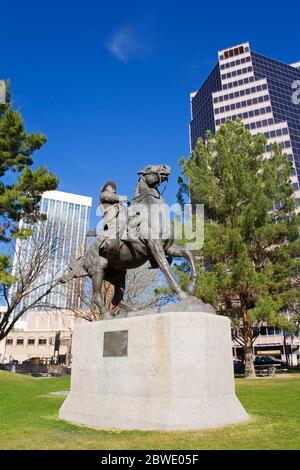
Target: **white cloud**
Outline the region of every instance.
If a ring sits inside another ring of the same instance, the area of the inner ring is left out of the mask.
[[[116,31],[108,41],[107,40],[106,46],[111,53],[118,59],[126,63],[130,58],[141,57],[149,53],[150,49],[149,44],[139,38],[136,32],[133,28],[128,26],[124,26]]]

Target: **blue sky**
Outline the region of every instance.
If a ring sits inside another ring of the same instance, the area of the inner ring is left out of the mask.
[[[267,1],[236,2],[164,1],[79,1],[26,1],[0,2],[1,26],[1,43],[0,78],[11,79],[15,106],[21,110],[28,130],[39,130],[47,135],[48,143],[36,155],[36,164],[44,163],[60,177],[60,190],[92,196],[96,203],[99,188],[105,180],[114,178],[118,184],[120,193],[131,195],[137,178],[135,172],[149,163],[168,163],[173,169],[171,181],[165,193],[170,203],[175,200],[179,170],[178,158],[189,153],[188,123],[190,119],[189,92],[198,88],[216,62],[218,50],[249,40],[253,50],[288,63],[300,60],[299,20],[300,2],[289,2],[288,7]]]

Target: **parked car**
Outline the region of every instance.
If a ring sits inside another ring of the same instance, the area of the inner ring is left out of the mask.
[[[254,366],[267,366],[265,367],[274,366],[280,366],[280,368],[286,368],[287,366],[286,362],[280,359],[275,358],[274,356],[266,355],[258,355],[260,356],[255,356],[254,362]]]

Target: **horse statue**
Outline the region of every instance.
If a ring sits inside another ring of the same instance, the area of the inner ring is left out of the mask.
[[[159,223],[160,216],[151,217],[151,213],[158,214],[160,209],[166,204],[158,187],[164,182],[168,182],[171,170],[168,165],[148,165],[142,171],[138,172],[139,178],[135,191],[133,202],[128,211],[130,215],[123,226],[123,237],[119,232],[114,240],[108,240],[105,245],[100,243],[96,244],[96,239],[84,256],[77,259],[69,266],[68,271],[63,277],[61,282],[67,282],[72,279],[87,276],[91,277],[93,292],[93,300],[105,319],[113,317],[113,313],[109,311],[102,298],[102,284],[104,280],[114,285],[114,295],[112,301],[113,306],[120,306],[128,310],[134,310],[133,306],[125,304],[123,300],[125,289],[126,270],[137,268],[150,261],[152,267],[161,269],[169,285],[180,301],[187,299],[194,294],[196,288],[197,276],[194,258],[191,252],[180,248],[174,244],[174,232],[172,224]],[[185,258],[189,265],[191,273],[190,282],[185,292],[177,282],[170,268],[170,262],[177,257]],[[130,233],[127,238],[124,233]],[[129,236],[134,232],[136,236]]]

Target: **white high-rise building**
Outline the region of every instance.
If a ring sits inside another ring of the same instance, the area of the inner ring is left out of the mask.
[[[300,77],[300,62],[289,65],[267,57],[252,51],[248,42],[218,51],[218,62],[206,80],[198,91],[191,93],[190,99],[192,119],[190,125],[190,138],[191,150],[195,147],[198,138],[201,137],[204,141],[206,131],[210,129],[213,133],[228,119],[235,120],[240,118],[252,134],[263,133],[267,139],[266,157],[270,156],[271,144],[276,142],[281,144],[293,166],[291,180],[294,188],[297,207],[297,211],[300,212],[300,104],[293,100],[293,95],[297,82],[299,89]]]
[[[30,305],[34,299],[38,298],[44,290],[46,292],[48,282],[52,273],[62,273],[66,268],[72,259],[83,254],[86,242],[86,233],[89,227],[90,210],[92,203],[92,198],[80,195],[57,191],[49,191],[44,193],[40,203],[40,212],[46,215],[47,219],[34,225],[32,229],[34,234],[26,239],[17,241],[13,263],[13,274],[17,272],[18,263],[22,265],[26,265],[26,260],[30,255],[33,243],[33,238],[40,240],[46,240],[49,246],[57,240],[60,240],[58,247],[51,255],[47,261],[47,265],[36,282],[37,288],[21,302],[17,310],[20,311],[24,304]],[[67,308],[71,305],[77,305],[78,297],[72,288],[60,284],[49,294],[43,298],[43,304],[58,308]],[[72,281],[74,287],[76,281]],[[12,287],[12,296],[14,291]],[[21,221],[21,226],[24,225]]]

